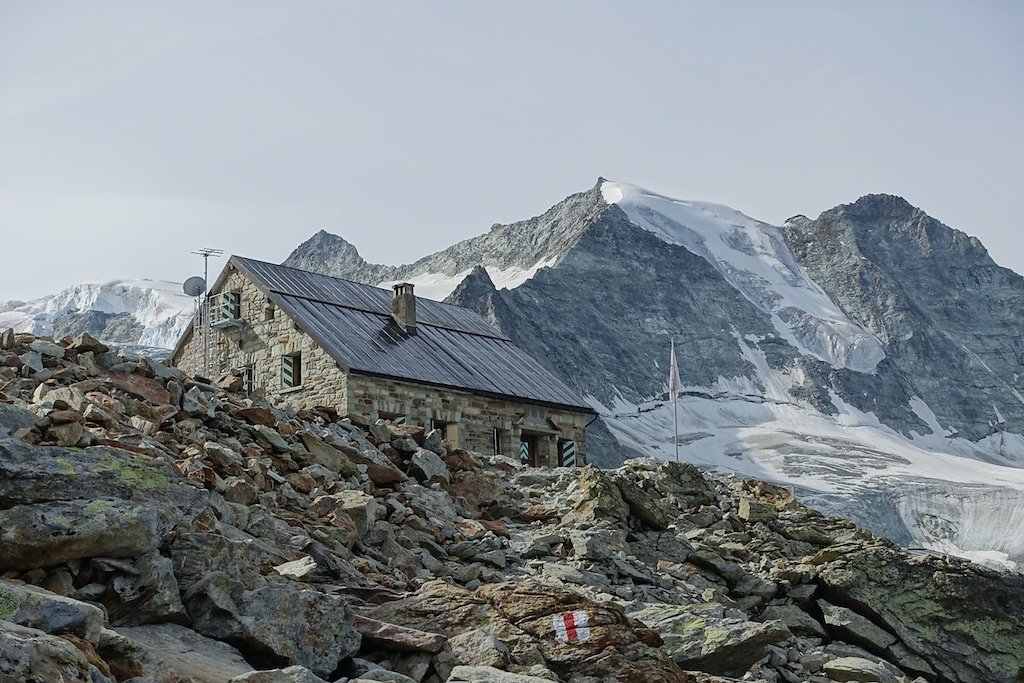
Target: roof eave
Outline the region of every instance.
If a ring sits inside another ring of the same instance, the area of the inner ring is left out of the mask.
[[[352,370],[348,373],[355,375],[385,379],[435,388],[440,388],[464,392],[469,394],[524,404],[560,409],[575,412],[594,415],[600,414],[593,407],[586,405],[576,405],[525,397],[439,383],[359,370]]]

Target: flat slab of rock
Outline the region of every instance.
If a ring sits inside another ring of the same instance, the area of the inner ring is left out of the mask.
[[[806,612],[795,605],[779,605],[766,607],[758,619],[769,620],[780,620],[786,625],[793,634],[822,638],[826,636],[825,628],[815,619]]]
[[[858,657],[843,657],[825,663],[824,669],[831,679],[840,683],[851,682],[874,683],[896,683],[898,675],[882,663]]]
[[[231,679],[228,683],[329,683],[302,666],[291,666],[283,669],[264,670],[251,672]]]
[[[183,676],[189,676],[198,681],[225,682],[254,670],[236,649],[226,644],[203,636],[185,627],[171,624],[117,628],[117,632],[129,638],[143,648],[168,671],[173,671]]]
[[[551,679],[543,678],[508,672],[489,666],[455,666],[446,683],[550,683]]]
[[[94,605],[58,595],[31,585],[20,585],[0,580],[0,619],[52,634],[73,634],[95,644],[99,639],[104,620],[104,612]]]
[[[407,652],[427,652],[435,654],[441,651],[445,644],[446,638],[440,634],[432,633],[388,623],[379,620],[357,615],[353,618],[356,629],[362,637],[364,643],[370,643],[383,649]]]
[[[99,556],[128,557],[142,555],[156,548],[162,537],[204,493],[180,479],[169,466],[145,456],[107,447],[72,449],[55,446],[31,446],[18,439],[0,439],[0,499],[6,508],[0,531],[0,571],[54,565],[76,559]]]
[[[874,624],[870,620],[848,608],[833,605],[820,598],[817,603],[822,612],[826,627],[841,640],[866,647],[870,651],[882,651],[897,642],[897,638],[890,633]]]

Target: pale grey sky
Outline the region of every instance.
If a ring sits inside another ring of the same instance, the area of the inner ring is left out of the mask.
[[[488,229],[491,224],[527,218],[603,176],[681,198],[721,202],[769,223],[818,212],[870,192],[897,193],[946,223],[980,237],[998,262],[1024,274],[1020,205],[1024,176],[1024,2],[549,2],[342,2],[336,1],[68,2],[0,0],[0,299],[32,298],[80,281],[125,277],[181,280],[202,268],[190,251],[206,246],[278,262],[319,228],[343,235],[372,262],[403,263]]]

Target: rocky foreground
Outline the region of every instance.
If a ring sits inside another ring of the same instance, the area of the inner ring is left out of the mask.
[[[115,354],[89,336],[55,341],[5,332],[0,344],[0,682],[185,682],[316,683],[322,681],[458,682],[629,681],[941,681],[983,683],[1024,681],[1024,579],[952,558],[908,553],[844,520],[822,516],[796,502],[787,490],[760,482],[719,479],[688,465],[635,460],[616,470],[528,469],[507,458],[450,450],[439,433],[382,422],[360,426],[326,409],[288,413],[237,393],[239,378],[225,377],[217,385],[139,357]]]

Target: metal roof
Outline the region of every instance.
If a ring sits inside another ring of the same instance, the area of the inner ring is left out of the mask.
[[[392,292],[372,286],[292,268],[233,256],[229,262],[255,282],[273,301],[336,360],[352,372],[466,390],[472,392],[593,412],[583,399],[539,363],[488,324],[481,316],[467,309],[417,297],[417,325],[415,334],[404,331],[391,317]]]
[[[232,256],[230,262],[237,266],[254,281],[263,285],[267,290],[319,302],[333,304],[391,317],[393,292],[387,290],[356,282],[284,266]],[[433,325],[489,337],[504,338],[485,320],[474,312],[464,308],[417,297],[417,324]]]

